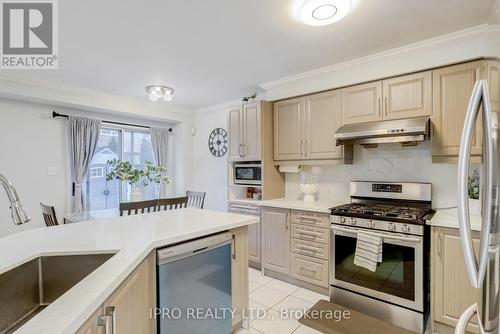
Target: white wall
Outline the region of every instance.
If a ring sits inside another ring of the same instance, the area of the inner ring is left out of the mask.
[[[0,99],[0,172],[8,177],[17,189],[23,205],[32,218],[30,223],[20,226],[14,226],[11,221],[8,201],[3,189],[0,189],[0,236],[35,227],[44,226],[39,205],[40,202],[55,206],[58,218],[62,220],[62,214],[69,211],[69,187],[70,179],[66,121],[62,119],[52,119],[51,114],[53,107],[40,104],[23,103],[14,101]],[[170,141],[170,146],[173,151],[173,158],[171,163],[168,167],[172,179],[172,183],[169,188],[171,194],[183,194],[186,188],[190,188],[192,175],[192,148],[190,131],[192,124],[189,117],[184,121],[173,126],[174,131]],[[56,108],[57,112],[132,123],[168,127],[168,123],[150,120],[119,117],[120,116],[70,109]],[[57,175],[48,175],[47,167],[56,167]]]
[[[347,203],[349,198],[349,181],[353,180],[378,181],[389,181],[428,182],[432,183],[432,203],[435,208],[451,207],[456,206],[456,190],[457,166],[450,164],[432,164],[430,142],[424,142],[415,147],[402,147],[398,144],[385,144],[373,149],[366,149],[358,145],[354,145],[354,165],[323,166],[319,177],[320,187],[318,194],[318,199]],[[286,197],[297,199],[303,199],[299,188],[300,180],[300,174],[286,174]],[[306,171],[311,169],[306,167]]]
[[[212,155],[208,148],[208,139],[209,135],[214,128],[220,127],[227,130],[227,116],[225,108],[218,108],[208,111],[196,113],[193,117],[193,125],[197,133],[193,138],[193,190],[207,192],[205,204],[205,208],[221,211],[227,211],[227,206],[228,168],[227,153],[223,158],[218,158]]]

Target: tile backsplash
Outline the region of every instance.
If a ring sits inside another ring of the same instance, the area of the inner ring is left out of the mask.
[[[425,142],[413,147],[403,147],[399,144],[383,144],[376,148],[366,149],[358,145],[354,145],[354,165],[343,165],[321,166],[321,173],[318,178],[320,185],[316,199],[323,200],[331,200],[337,202],[347,202],[349,198],[349,181],[354,180],[404,182],[427,182],[432,183],[433,207],[438,208],[452,207],[456,206],[456,196],[457,164],[432,164],[430,142]],[[301,178],[299,174],[286,173],[286,198],[303,199],[299,187]],[[304,166],[303,171],[310,171],[311,167]]]

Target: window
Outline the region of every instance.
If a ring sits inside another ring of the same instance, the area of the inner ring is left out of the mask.
[[[89,177],[92,178],[100,178],[104,176],[104,168],[102,167],[91,167],[89,171]]]
[[[116,180],[107,181],[106,176],[111,170],[107,162],[114,159],[130,161],[137,169],[144,169],[146,161],[154,161],[154,157],[153,152],[150,133],[145,131],[132,130],[128,128],[114,128],[102,128],[100,134],[95,152],[87,175],[86,186],[87,197],[89,202],[89,209],[94,210],[111,209],[118,208],[119,204],[127,199],[131,190],[130,184]],[[143,200],[158,198],[159,186],[155,184],[146,187],[142,187]]]

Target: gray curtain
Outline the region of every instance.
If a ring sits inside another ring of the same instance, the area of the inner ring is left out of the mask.
[[[157,128],[151,127],[151,141],[154,155],[156,162],[157,166],[167,167],[168,157],[168,145],[169,133],[168,129],[164,128]],[[166,198],[166,189],[167,185],[161,182],[160,186],[159,197],[162,198]]]
[[[99,137],[102,122],[99,120],[81,117],[69,116],[68,122],[69,130],[70,156],[72,187],[72,212],[80,212],[85,211],[87,207],[86,196],[82,189],[82,184],[91,162],[96,148]]]

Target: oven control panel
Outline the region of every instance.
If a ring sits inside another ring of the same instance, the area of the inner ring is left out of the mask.
[[[380,220],[376,220],[361,218],[348,217],[333,215],[331,215],[331,223],[333,224],[349,226],[360,228],[370,229],[397,233],[417,235],[424,235],[424,228],[422,225],[401,223],[399,222],[393,222]]]
[[[372,191],[375,192],[383,192],[398,193],[402,193],[402,184],[379,184],[375,183],[373,184],[372,185]]]

